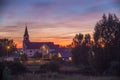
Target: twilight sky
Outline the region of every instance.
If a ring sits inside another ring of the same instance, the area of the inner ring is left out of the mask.
[[[27,24],[30,38],[30,41],[37,41],[37,42],[41,41],[48,42],[46,41],[52,42],[50,41],[57,43],[55,44],[65,45],[69,44],[72,42],[72,38],[74,37],[76,33],[84,33],[82,34],[88,33],[93,34],[96,22],[100,20],[104,12],[105,14],[114,13],[120,18],[120,0],[0,0],[0,38],[7,38],[14,39],[14,40],[18,45],[18,47],[22,47],[22,43],[25,26],[25,24]]]

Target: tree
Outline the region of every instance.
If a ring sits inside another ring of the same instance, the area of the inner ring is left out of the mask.
[[[116,45],[120,39],[120,37],[118,40],[118,36],[120,33],[119,29],[120,31],[120,22],[118,18],[117,18],[115,14],[109,14],[108,17],[104,14],[101,20],[98,22],[97,23],[94,30],[95,30],[94,36],[95,44],[96,42],[99,46],[101,43],[104,44],[106,46],[116,46]]]
[[[89,34],[86,34],[84,38],[83,35],[84,34],[79,33],[78,35],[77,33],[73,39],[73,43],[75,44],[73,48],[72,49],[72,57],[74,64],[78,65],[82,64],[83,65],[88,65],[88,52],[90,48],[86,45],[91,42],[90,39],[91,38]],[[83,39],[84,39],[84,40],[83,41]]]
[[[17,50],[16,45],[13,40],[5,39],[0,39],[0,53],[1,51],[0,56],[7,56],[13,54],[15,50],[16,51]]]
[[[78,46],[82,44],[83,36],[83,34],[79,33],[78,35],[77,33],[73,39],[73,44],[74,46]]]
[[[102,73],[110,67],[110,63],[113,61],[119,60],[120,62],[120,46],[119,48],[120,44],[119,45],[120,41],[120,37],[117,36],[120,36],[120,22],[116,15],[114,14],[109,14],[108,17],[104,14],[102,18],[99,22],[97,22],[94,31],[95,29],[94,36],[94,40],[96,44],[93,49],[94,53],[95,53],[94,58],[94,67],[97,71],[98,72]]]
[[[91,45],[91,41],[92,43],[90,34],[85,34],[84,41],[84,43],[83,44],[88,47],[92,46]]]

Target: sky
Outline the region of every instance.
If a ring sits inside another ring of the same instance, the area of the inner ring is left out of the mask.
[[[96,22],[98,22],[101,18],[104,13],[107,15],[110,13],[115,13],[120,19],[120,0],[0,0],[0,38],[6,38],[13,39],[19,48],[22,47],[23,36],[24,34],[26,24],[27,25],[29,33],[30,39],[30,41],[39,42],[54,42],[55,44],[66,45],[70,44],[71,43],[73,38],[77,33],[81,33],[85,34],[90,33],[91,35],[94,33],[94,29]]]

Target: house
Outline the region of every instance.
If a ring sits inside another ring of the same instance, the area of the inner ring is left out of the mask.
[[[66,62],[71,61],[72,61],[72,55],[71,51],[67,48],[59,48],[58,54],[58,58],[62,58],[63,61],[68,61]]]

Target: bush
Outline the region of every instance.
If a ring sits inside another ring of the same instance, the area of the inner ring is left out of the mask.
[[[58,72],[59,70],[59,64],[58,64],[55,62],[51,62],[44,64],[40,66],[40,72],[46,72],[44,73],[49,72]]]
[[[120,62],[116,61],[112,61],[110,66],[108,70],[103,74],[108,75],[120,76]]]
[[[5,64],[2,62],[0,62],[0,80],[2,80],[2,77],[4,76],[2,76],[4,68],[5,68]]]
[[[11,72],[9,68],[7,67],[6,66],[3,70],[3,76],[2,74],[3,80],[11,80]]]
[[[25,72],[26,70],[25,65],[24,67],[21,63],[17,62],[12,62],[9,66],[10,70],[11,68],[11,73],[14,74],[20,74]]]
[[[20,74],[26,71],[25,65],[24,67],[20,62],[1,62],[0,65],[0,76],[2,74],[5,67],[8,67],[10,70],[12,75],[13,74]]]

